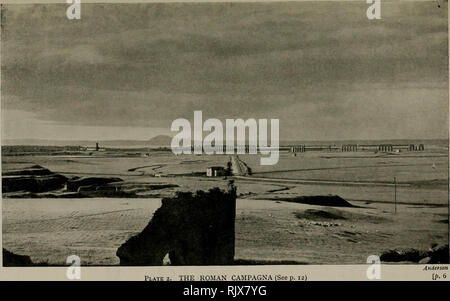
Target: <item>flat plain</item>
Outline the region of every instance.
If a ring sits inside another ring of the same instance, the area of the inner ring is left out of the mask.
[[[242,262],[309,264],[364,264],[369,255],[379,255],[384,251],[395,248],[407,248],[428,249],[431,244],[448,244],[448,149],[433,149],[421,152],[387,153],[355,152],[310,152],[299,154],[281,153],[279,163],[274,166],[259,166],[259,156],[247,155],[238,156],[252,168],[252,175],[233,177],[238,191],[236,218],[236,259]],[[229,155],[186,155],[176,156],[168,152],[155,152],[143,157],[111,155],[107,153],[92,155],[42,155],[2,156],[2,168],[6,169],[23,164],[37,164],[68,177],[105,175],[119,177],[126,181],[152,183],[171,183],[179,186],[159,190],[145,198],[19,199],[3,197],[3,246],[13,252],[30,256],[33,262],[52,265],[64,265],[68,255],[79,255],[84,265],[117,265],[119,261],[115,254],[118,247],[130,237],[143,229],[159,206],[162,197],[172,195],[176,190],[187,191],[205,190],[214,187],[226,188],[231,177],[208,178],[203,174],[208,166],[226,166]],[[356,207],[337,207],[295,203],[287,201],[301,195],[338,195]],[[395,176],[397,185],[392,181]]]

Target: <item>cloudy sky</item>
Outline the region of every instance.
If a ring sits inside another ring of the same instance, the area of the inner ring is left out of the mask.
[[[446,138],[448,134],[448,52],[447,3],[441,0],[441,9],[433,2],[382,2],[382,20],[367,20],[365,1],[298,3],[132,4],[118,5],[82,4],[81,20],[68,20],[65,15],[66,5],[4,5],[2,24],[2,138],[83,139],[147,139],[159,134],[170,133],[171,122],[178,117],[192,119],[194,110],[202,110],[204,118],[279,118],[281,139],[331,140],[342,139]]]

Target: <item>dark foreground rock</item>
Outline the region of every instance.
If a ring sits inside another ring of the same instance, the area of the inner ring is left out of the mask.
[[[32,266],[33,264],[29,256],[15,254],[3,248],[2,250],[3,256],[3,266],[7,267],[11,267],[16,266],[14,267],[27,266]]]
[[[6,170],[2,172],[2,192],[6,193],[11,192],[23,191],[36,193],[39,192],[45,192],[63,188],[67,180],[65,176],[53,172],[39,165],[33,165],[31,166],[25,166],[21,168]]]
[[[404,262],[406,261],[424,264],[442,264],[449,263],[449,245],[444,245],[442,246],[435,246],[431,248],[427,251],[410,248],[408,249],[399,249],[389,250],[380,255],[380,260],[384,262]]]
[[[235,226],[236,189],[231,185],[229,191],[223,191],[216,187],[206,192],[198,190],[196,194],[179,192],[174,198],[163,198],[161,207],[157,210],[149,223],[141,233],[132,237],[119,248],[116,254],[120,259],[120,264],[125,266],[144,265],[163,265],[163,259],[167,253],[172,265],[234,265]]]

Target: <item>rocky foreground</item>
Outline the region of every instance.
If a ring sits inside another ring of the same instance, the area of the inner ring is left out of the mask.
[[[63,175],[53,172],[46,168],[39,165],[19,165],[2,171],[2,183],[3,187],[2,194],[3,198],[83,198],[104,197],[127,198],[147,197],[149,192],[166,188],[177,187],[177,185],[164,183],[153,183],[129,182],[117,177],[82,177],[76,176],[69,178]]]
[[[163,265],[164,257],[168,255],[171,265],[234,265],[235,243],[236,190],[232,185],[229,191],[223,191],[217,188],[207,191],[197,191],[195,195],[189,192],[179,193],[173,198],[164,198],[161,206],[155,213],[151,220],[142,232],[132,237],[119,247],[116,254],[120,259],[120,265],[130,266]]]
[[[432,246],[429,250],[420,250],[412,248],[406,249],[397,249],[389,250],[380,255],[380,260],[384,262],[410,262],[422,264],[449,264],[449,248],[448,244],[440,246],[436,245]]]

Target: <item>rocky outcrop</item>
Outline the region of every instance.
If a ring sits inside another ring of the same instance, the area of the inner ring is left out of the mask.
[[[389,250],[380,255],[380,260],[384,262],[412,262],[424,264],[449,264],[449,245],[444,245],[442,246],[434,246],[427,251],[412,248],[406,249],[399,249]]]
[[[311,205],[325,206],[338,207],[358,207],[353,205],[344,199],[337,195],[318,195],[316,196],[302,196],[290,198],[278,198],[275,200],[290,202],[306,204]]]
[[[32,266],[33,264],[29,256],[15,254],[3,248],[2,250],[3,256],[3,266],[8,267],[9,267]]]
[[[2,175],[6,176],[27,175],[42,175],[40,176],[50,175],[54,174],[54,173],[50,171],[50,170],[39,165],[29,165],[31,166],[24,165],[24,166],[8,169],[2,172]]]
[[[180,192],[174,198],[163,198],[161,207],[157,210],[149,223],[142,232],[132,237],[119,248],[116,254],[120,259],[120,264],[126,266],[145,265],[162,265],[164,257],[168,254],[172,265],[233,265],[234,257],[236,190],[232,183],[228,191],[223,191],[218,188],[211,189],[207,192],[197,190],[196,194]]]
[[[124,181],[120,178],[114,177],[75,177],[67,181],[67,191],[71,191],[73,192],[78,191],[80,187],[95,187],[100,187],[105,185],[109,183],[117,182],[121,182]]]
[[[157,183],[127,182],[117,177],[82,177],[76,176],[69,179],[62,175],[53,172],[48,169],[38,165],[21,164],[14,164],[2,172],[2,185],[3,183],[2,196],[5,198],[88,198],[101,197],[124,198],[137,198],[155,196],[154,191],[168,189],[178,187],[178,185],[167,183]]]
[[[2,171],[2,192],[6,193],[19,191],[34,192],[45,192],[63,188],[67,178],[62,175],[54,173],[44,167],[37,165],[30,166],[24,166],[19,168],[6,170]]]
[[[113,181],[115,182],[108,183],[104,185],[98,185],[80,186],[77,191],[80,197],[103,197],[126,198],[137,198],[149,196],[153,196],[155,190],[160,190],[170,188],[178,187],[178,185],[171,184],[165,183],[141,183],[125,182]]]

